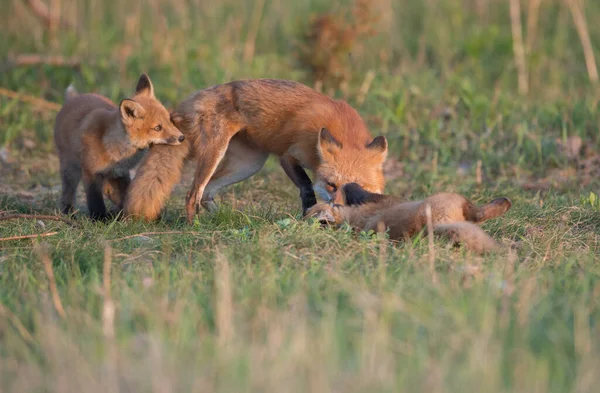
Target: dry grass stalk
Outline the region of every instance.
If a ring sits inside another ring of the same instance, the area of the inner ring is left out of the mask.
[[[43,1],[39,0],[26,0],[30,10],[39,18],[43,21],[46,26],[51,32],[55,32],[57,29],[59,27],[67,29],[72,29],[73,25],[66,21],[61,19],[60,14],[60,0],[52,0],[52,6],[50,9]]]
[[[15,236],[0,238],[0,242],[5,241],[19,240],[26,239],[34,239],[40,237],[47,237],[52,236],[58,234],[58,232],[48,232],[46,233],[39,234],[25,235]]]
[[[14,99],[34,105],[40,108],[49,110],[54,111],[60,111],[61,105],[47,101],[43,99],[33,96],[27,94],[23,94],[10,90],[0,87],[0,96],[4,96],[9,98]]]
[[[510,11],[511,27],[513,42],[513,50],[515,62],[518,74],[518,89],[520,94],[524,95],[528,93],[528,82],[526,61],[523,40],[521,17],[521,9],[519,0],[510,0]]]
[[[537,37],[537,30],[539,18],[539,11],[542,0],[529,0],[529,4],[527,16],[527,27],[526,50],[526,54],[530,55],[534,44]]]
[[[244,47],[243,59],[245,63],[251,63],[254,56],[255,50],[255,46],[259,28],[263,13],[265,2],[265,0],[258,0],[254,5],[254,7],[251,22],[248,31]]]
[[[438,283],[437,275],[435,269],[435,259],[434,236],[434,230],[432,220],[432,212],[431,207],[428,203],[425,208],[426,217],[427,221],[428,245],[429,251],[429,258],[430,270],[432,278],[432,282],[434,285]]]
[[[11,214],[7,215],[0,215],[0,221],[15,219],[28,219],[43,220],[47,220],[60,221],[72,226],[77,227],[81,227],[78,223],[62,217],[50,215],[23,214]]]
[[[0,302],[0,316],[4,317],[10,321],[14,327],[19,333],[25,342],[31,344],[35,342],[34,338],[31,334],[25,327],[14,313],[13,313]]]
[[[49,288],[54,306],[57,312],[62,319],[66,318],[66,314],[59,295],[54,274],[51,260],[46,245],[35,244],[34,250],[40,258],[47,275],[49,284]]]
[[[59,55],[45,55],[32,53],[34,54],[19,54],[9,57],[9,66],[29,66],[42,64],[54,66],[77,67],[81,65],[81,60],[76,57],[67,57]]]
[[[219,345],[224,346],[230,342],[233,336],[233,313],[232,290],[229,264],[226,257],[217,251],[215,271],[216,297],[216,323]]]
[[[566,0],[573,18],[575,25],[578,34],[583,48],[586,65],[589,78],[592,83],[598,83],[599,77],[593,49],[585,16],[583,10],[583,6],[581,0]]]
[[[111,277],[112,255],[112,249],[107,242],[104,249],[103,274],[103,288],[104,298],[102,319],[103,325],[103,332],[105,339],[107,354],[107,362],[108,384],[110,392],[119,392],[119,387],[117,375],[118,363],[117,348],[115,340],[114,324],[115,306],[111,294]]]

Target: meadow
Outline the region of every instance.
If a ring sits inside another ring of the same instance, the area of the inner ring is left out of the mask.
[[[0,0],[0,315],[0,391],[5,392],[475,392],[596,392],[600,383],[600,126],[598,77],[595,63],[600,47],[600,2],[589,0],[379,0],[375,1],[273,0],[86,0]],[[297,191],[273,157],[255,177],[227,189],[218,197],[219,211],[203,214],[190,226],[185,221],[183,204],[192,177],[189,169],[158,222],[120,221],[93,223],[87,218],[82,189],[78,195],[79,212],[71,223],[40,218],[4,219],[9,214],[56,215],[61,184],[52,137],[53,120],[70,82],[80,91],[95,91],[116,100],[131,94],[142,71],[150,74],[158,97],[170,108],[195,90],[236,79],[266,77],[298,80],[348,102],[362,114],[374,135],[384,134],[390,143],[386,191],[413,200],[441,191],[458,191],[479,204],[504,195],[514,202],[510,212],[481,226],[506,246],[507,251],[480,256],[437,239],[431,249],[425,235],[397,245],[371,233],[354,234],[349,228],[321,228],[318,223],[302,220]]]

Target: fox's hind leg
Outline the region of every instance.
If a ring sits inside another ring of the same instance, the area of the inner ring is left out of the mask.
[[[81,180],[82,173],[80,166],[76,163],[65,162],[61,161],[60,164],[60,170],[62,185],[62,192],[60,202],[60,206],[62,214],[71,214],[74,210],[77,188]]]
[[[205,189],[226,153],[231,138],[242,128],[235,124],[222,128],[212,124],[205,124],[201,130],[200,140],[203,142],[197,146],[194,157],[197,163],[193,184],[186,197],[186,210],[188,223],[191,223],[201,204]]]
[[[221,188],[240,182],[250,177],[259,171],[264,165],[268,157],[268,153],[259,150],[247,144],[238,136],[234,136],[230,141],[226,152],[217,169],[206,186],[201,201],[202,206],[209,211],[214,211],[217,207],[213,199]]]
[[[312,182],[305,171],[297,160],[286,152],[280,159],[280,164],[287,175],[299,189],[302,203],[302,211],[304,216],[307,212],[306,211],[317,203],[315,194]]]

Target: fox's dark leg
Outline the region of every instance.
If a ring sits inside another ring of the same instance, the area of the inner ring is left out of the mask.
[[[237,136],[234,136],[230,141],[226,152],[217,169],[206,186],[201,202],[202,206],[210,211],[216,210],[217,205],[213,202],[215,196],[221,188],[240,182],[252,176],[262,168],[268,157],[268,153],[256,149],[256,147],[250,146]]]
[[[86,194],[87,204],[90,216],[94,220],[102,220],[107,218],[107,213],[103,198],[103,180],[100,176],[96,176],[85,174],[83,178]]]
[[[315,205],[317,203],[312,182],[305,171],[297,160],[288,154],[286,152],[280,159],[280,163],[285,172],[292,181],[300,190],[300,196],[302,203],[302,207],[303,215],[305,215],[308,209]]]
[[[75,203],[77,188],[81,180],[82,174],[80,166],[76,163],[62,162],[60,164],[60,169],[62,185],[62,193],[60,201],[60,206],[62,214],[69,214],[73,212]]]
[[[365,190],[359,185],[356,183],[349,183],[343,186],[344,196],[346,205],[360,205],[365,203],[374,202],[379,202],[383,200],[387,199],[387,195],[372,193]]]

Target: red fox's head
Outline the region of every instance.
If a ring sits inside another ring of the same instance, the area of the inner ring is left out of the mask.
[[[148,75],[142,74],[137,85],[135,95],[130,99],[125,99],[120,102],[120,109],[122,122],[131,141],[138,149],[143,149],[148,147],[152,144],[162,144],[179,145],[184,140],[184,136],[171,121],[169,112],[165,108],[155,97],[152,83]]]
[[[364,190],[374,193],[383,193],[385,182],[382,166],[387,156],[387,139],[383,136],[378,136],[369,143],[365,144],[364,148],[357,148],[353,146],[345,146],[333,137],[327,129],[323,128],[319,133],[317,148],[321,162],[316,171],[316,178],[314,184],[314,189],[317,194],[326,201],[338,204],[344,204],[342,188],[347,183],[358,183]]]

